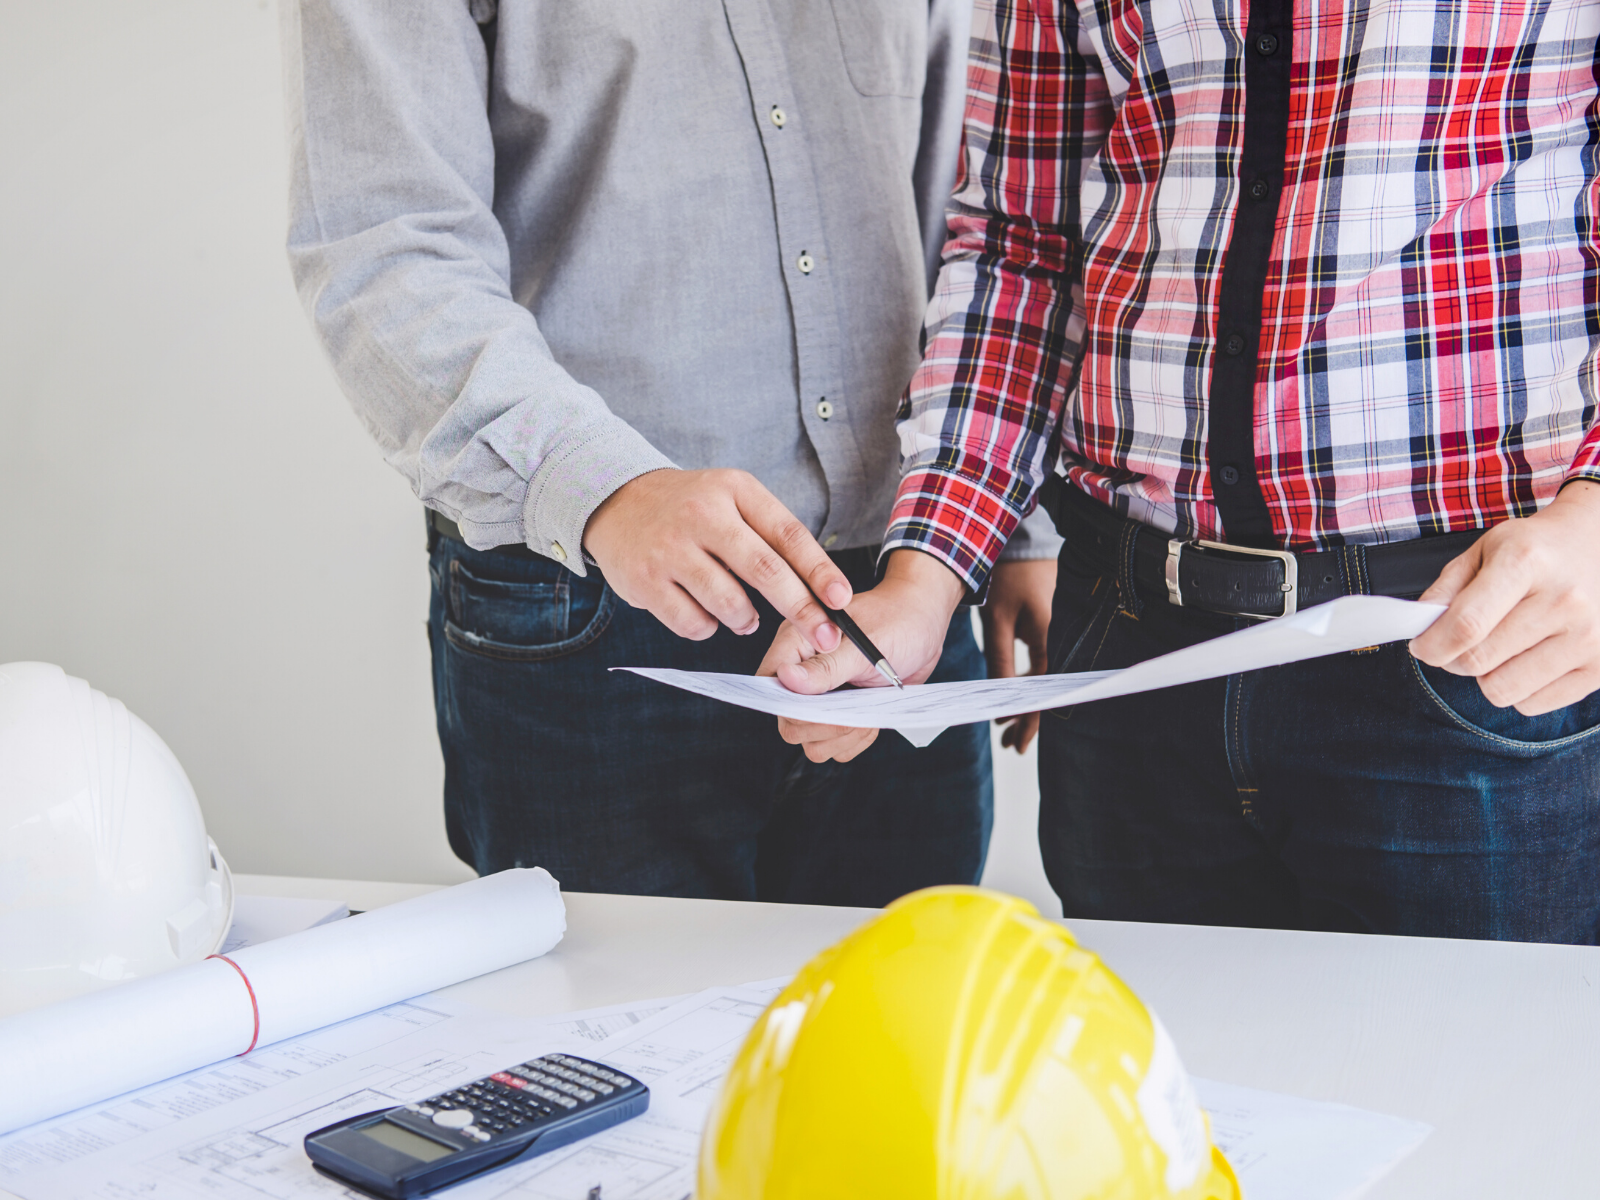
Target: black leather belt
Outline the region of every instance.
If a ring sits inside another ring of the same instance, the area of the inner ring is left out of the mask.
[[[465,543],[465,539],[456,523],[436,510],[426,510],[428,524],[433,533]],[[540,559],[545,557],[537,553],[524,544],[514,543],[492,547],[492,553],[530,559]],[[433,544],[430,538],[430,549]]]
[[[1331,551],[1298,553],[1171,538],[1157,529],[1123,517],[1054,475],[1040,495],[1062,536],[1120,575],[1126,570],[1144,597],[1163,596],[1172,604],[1232,615],[1264,618],[1281,616],[1346,595],[1363,594],[1416,598],[1434,582],[1446,564],[1470,547],[1485,531],[1474,530],[1369,546],[1347,546]]]

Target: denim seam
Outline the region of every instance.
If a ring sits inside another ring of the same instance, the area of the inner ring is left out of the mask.
[[[1233,699],[1233,735],[1226,748],[1230,769],[1241,804],[1241,816],[1253,826],[1258,826],[1251,798],[1257,791],[1244,760],[1242,733],[1242,699],[1244,687],[1243,676],[1236,675],[1228,678],[1225,696],[1231,694]]]
[[[1109,591],[1083,633],[1063,658],[1060,665],[1064,668],[1091,634],[1095,623],[1101,619],[1111,601]],[[1104,623],[1099,641],[1086,669],[1093,670],[1107,638],[1111,627],[1121,610],[1116,608]],[[1047,714],[1063,721],[1067,721],[1077,706],[1072,704],[1047,710]]]
[[[1123,528],[1119,546],[1117,584],[1123,601],[1121,611],[1136,621],[1142,613],[1142,599],[1139,595],[1134,577],[1134,557],[1141,526],[1135,522],[1128,522]]]
[[[581,633],[572,638],[544,646],[522,647],[476,638],[447,619],[443,623],[445,638],[454,646],[463,652],[507,662],[531,662],[546,661],[564,656],[585,648],[599,638],[609,626],[614,610],[613,593],[607,585],[602,594],[595,616]]]
[[[1539,752],[1560,749],[1600,734],[1600,725],[1547,742],[1530,741],[1508,738],[1477,727],[1456,712],[1437,692],[1422,674],[1415,658],[1411,656],[1410,667],[1413,675],[1439,710],[1455,724],[1465,731],[1483,739],[1511,749]]]

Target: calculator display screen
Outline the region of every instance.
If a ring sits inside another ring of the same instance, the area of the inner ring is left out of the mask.
[[[424,1162],[430,1162],[456,1152],[455,1148],[428,1139],[385,1120],[363,1128],[359,1132],[387,1147]]]

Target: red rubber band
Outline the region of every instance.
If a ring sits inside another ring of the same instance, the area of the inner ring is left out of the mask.
[[[253,1023],[253,1034],[248,1047],[237,1056],[241,1057],[250,1053],[255,1047],[259,1038],[260,1026],[260,1019],[258,1002],[252,986],[245,972],[230,958],[221,954],[212,954],[207,958],[223,960],[236,971],[243,982],[249,995],[252,1007]]]

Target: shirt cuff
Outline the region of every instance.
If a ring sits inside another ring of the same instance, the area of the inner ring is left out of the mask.
[[[588,574],[581,543],[588,520],[594,510],[625,483],[652,471],[676,466],[627,423],[613,416],[576,431],[556,446],[545,458],[530,481],[523,511],[524,538],[530,549],[561,562],[579,576]]]
[[[901,481],[881,554],[900,548],[918,549],[941,560],[962,579],[975,601],[981,603],[991,570],[1019,522],[1019,512],[972,473],[947,469],[913,471]]]
[[[1579,480],[1600,482],[1600,426],[1590,431],[1563,480],[1562,486]]]

